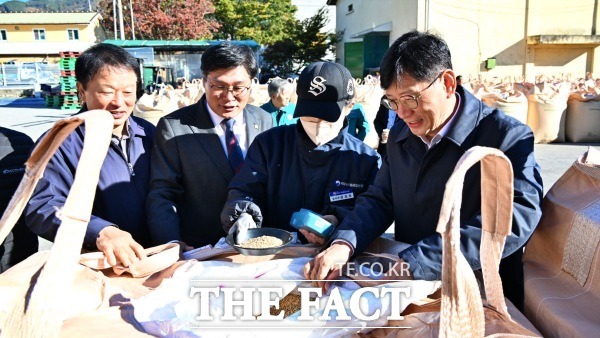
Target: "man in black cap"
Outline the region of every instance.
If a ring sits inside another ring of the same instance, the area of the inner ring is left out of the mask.
[[[335,225],[353,208],[357,196],[366,190],[373,181],[381,164],[380,158],[376,151],[348,133],[346,116],[351,109],[351,103],[355,91],[353,79],[349,71],[342,65],[330,62],[316,62],[307,66],[301,74],[297,86],[298,98],[294,116],[300,119],[296,125],[284,126],[268,130],[257,136],[248,150],[244,166],[230,183],[228,199],[221,216],[222,224],[227,233],[233,226],[248,227],[248,223],[254,223],[258,226],[278,228],[290,231],[296,231],[289,225],[292,214],[302,208],[321,214],[327,220]],[[310,241],[323,243],[323,239],[301,230]],[[303,242],[307,238],[299,237]]]

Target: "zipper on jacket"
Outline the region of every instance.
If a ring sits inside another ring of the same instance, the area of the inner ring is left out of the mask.
[[[125,155],[122,148],[121,147],[121,140],[120,140],[113,135],[113,137],[111,140],[111,144],[115,149],[116,147],[118,153],[125,161],[128,167],[130,172],[130,176],[135,176],[135,174],[133,166],[129,160],[129,157]],[[129,143],[130,142],[126,141],[126,147],[129,148]]]

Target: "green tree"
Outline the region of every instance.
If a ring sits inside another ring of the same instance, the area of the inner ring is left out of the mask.
[[[284,77],[291,73],[295,73],[309,63],[321,60],[326,56],[328,51],[334,52],[336,37],[334,33],[323,33],[321,31],[329,21],[327,7],[322,7],[311,17],[296,23],[295,27],[291,35],[287,38],[276,42],[267,46],[263,54],[263,57],[268,66],[264,71],[271,74]]]
[[[213,18],[209,17],[214,11],[214,7],[209,0],[133,0],[134,25],[136,39],[181,40],[190,40],[211,38],[214,31],[218,29],[219,25]],[[101,0],[99,6],[100,11],[104,19],[103,25],[107,32],[114,32],[113,0]],[[131,39],[131,13],[128,8],[124,8],[123,13],[125,36]],[[128,5],[129,1],[121,0],[124,6]]]
[[[291,4],[291,0],[212,0],[215,7],[214,18],[222,25],[218,32],[213,35],[218,39],[245,40],[252,39],[263,45],[270,44],[285,39],[296,26],[296,21],[294,17],[297,7]]]

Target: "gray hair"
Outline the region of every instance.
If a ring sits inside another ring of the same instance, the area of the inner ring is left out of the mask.
[[[282,92],[288,87],[292,85],[288,80],[280,78],[274,78],[270,80],[270,81],[267,88],[269,97]]]

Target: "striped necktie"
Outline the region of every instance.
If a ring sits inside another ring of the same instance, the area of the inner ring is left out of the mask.
[[[225,140],[227,147],[227,153],[229,162],[232,169],[237,175],[242,166],[244,161],[243,154],[236,137],[233,131],[234,119],[225,119],[220,123],[224,127],[225,133]]]

